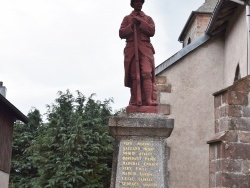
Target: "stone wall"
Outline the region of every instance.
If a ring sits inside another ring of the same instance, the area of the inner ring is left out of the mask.
[[[215,136],[208,142],[210,145],[209,166],[210,178],[210,188],[225,187],[230,187],[245,188],[250,187],[250,106],[249,102],[250,96],[250,76],[248,76],[235,82],[234,85],[215,93],[214,105],[215,107]]]

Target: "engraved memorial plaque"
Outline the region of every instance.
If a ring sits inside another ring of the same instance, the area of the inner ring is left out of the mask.
[[[165,179],[164,174],[166,175],[165,169],[166,167],[164,163],[166,153],[163,139],[139,139],[133,138],[135,139],[125,139],[120,141],[119,153],[116,177],[116,183],[115,188],[140,188],[144,187],[153,188],[163,188]]]
[[[167,164],[168,158],[167,139],[171,134],[174,127],[174,119],[169,119],[165,116],[160,114],[126,114],[110,118],[109,125],[110,132],[115,137],[114,154],[112,168],[111,184],[109,188],[168,188],[168,168]]]

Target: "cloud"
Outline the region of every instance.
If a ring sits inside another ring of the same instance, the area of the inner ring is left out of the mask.
[[[1,26],[0,35],[0,79],[8,89],[7,94],[7,98],[26,114],[33,105],[43,112],[45,112],[45,105],[51,103],[55,98],[58,90],[64,91],[69,88],[71,91],[80,90],[87,96],[93,93],[97,93],[97,98],[101,99],[114,97],[115,101],[114,109],[118,109],[127,106],[129,99],[129,89],[123,87],[123,49],[125,45],[125,41],[119,39],[118,32],[123,17],[131,12],[130,1],[124,1],[110,0],[106,1],[100,0],[91,1],[81,0],[23,0],[21,1],[11,0],[0,2],[0,22]],[[160,0],[156,0],[152,1],[146,0],[145,5],[143,10],[154,19],[156,26],[156,35],[153,39],[152,42],[156,50],[156,64],[159,64],[180,49],[181,44],[176,41],[193,7],[197,7],[202,4],[203,0],[184,0],[180,1]]]

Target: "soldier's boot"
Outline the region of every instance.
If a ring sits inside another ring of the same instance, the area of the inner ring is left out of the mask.
[[[137,105],[137,89],[136,80],[133,80],[132,83],[132,87],[131,85],[130,91],[131,95],[129,105]]]
[[[151,79],[143,79],[143,85],[144,101],[144,105],[149,106],[156,106],[158,105],[156,101],[152,100],[153,94],[153,87]]]

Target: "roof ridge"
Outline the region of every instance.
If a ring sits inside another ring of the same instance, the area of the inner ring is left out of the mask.
[[[216,5],[218,1],[219,0],[207,0],[203,3],[204,4],[200,6],[196,11],[201,12],[211,12],[212,13],[213,12]]]

